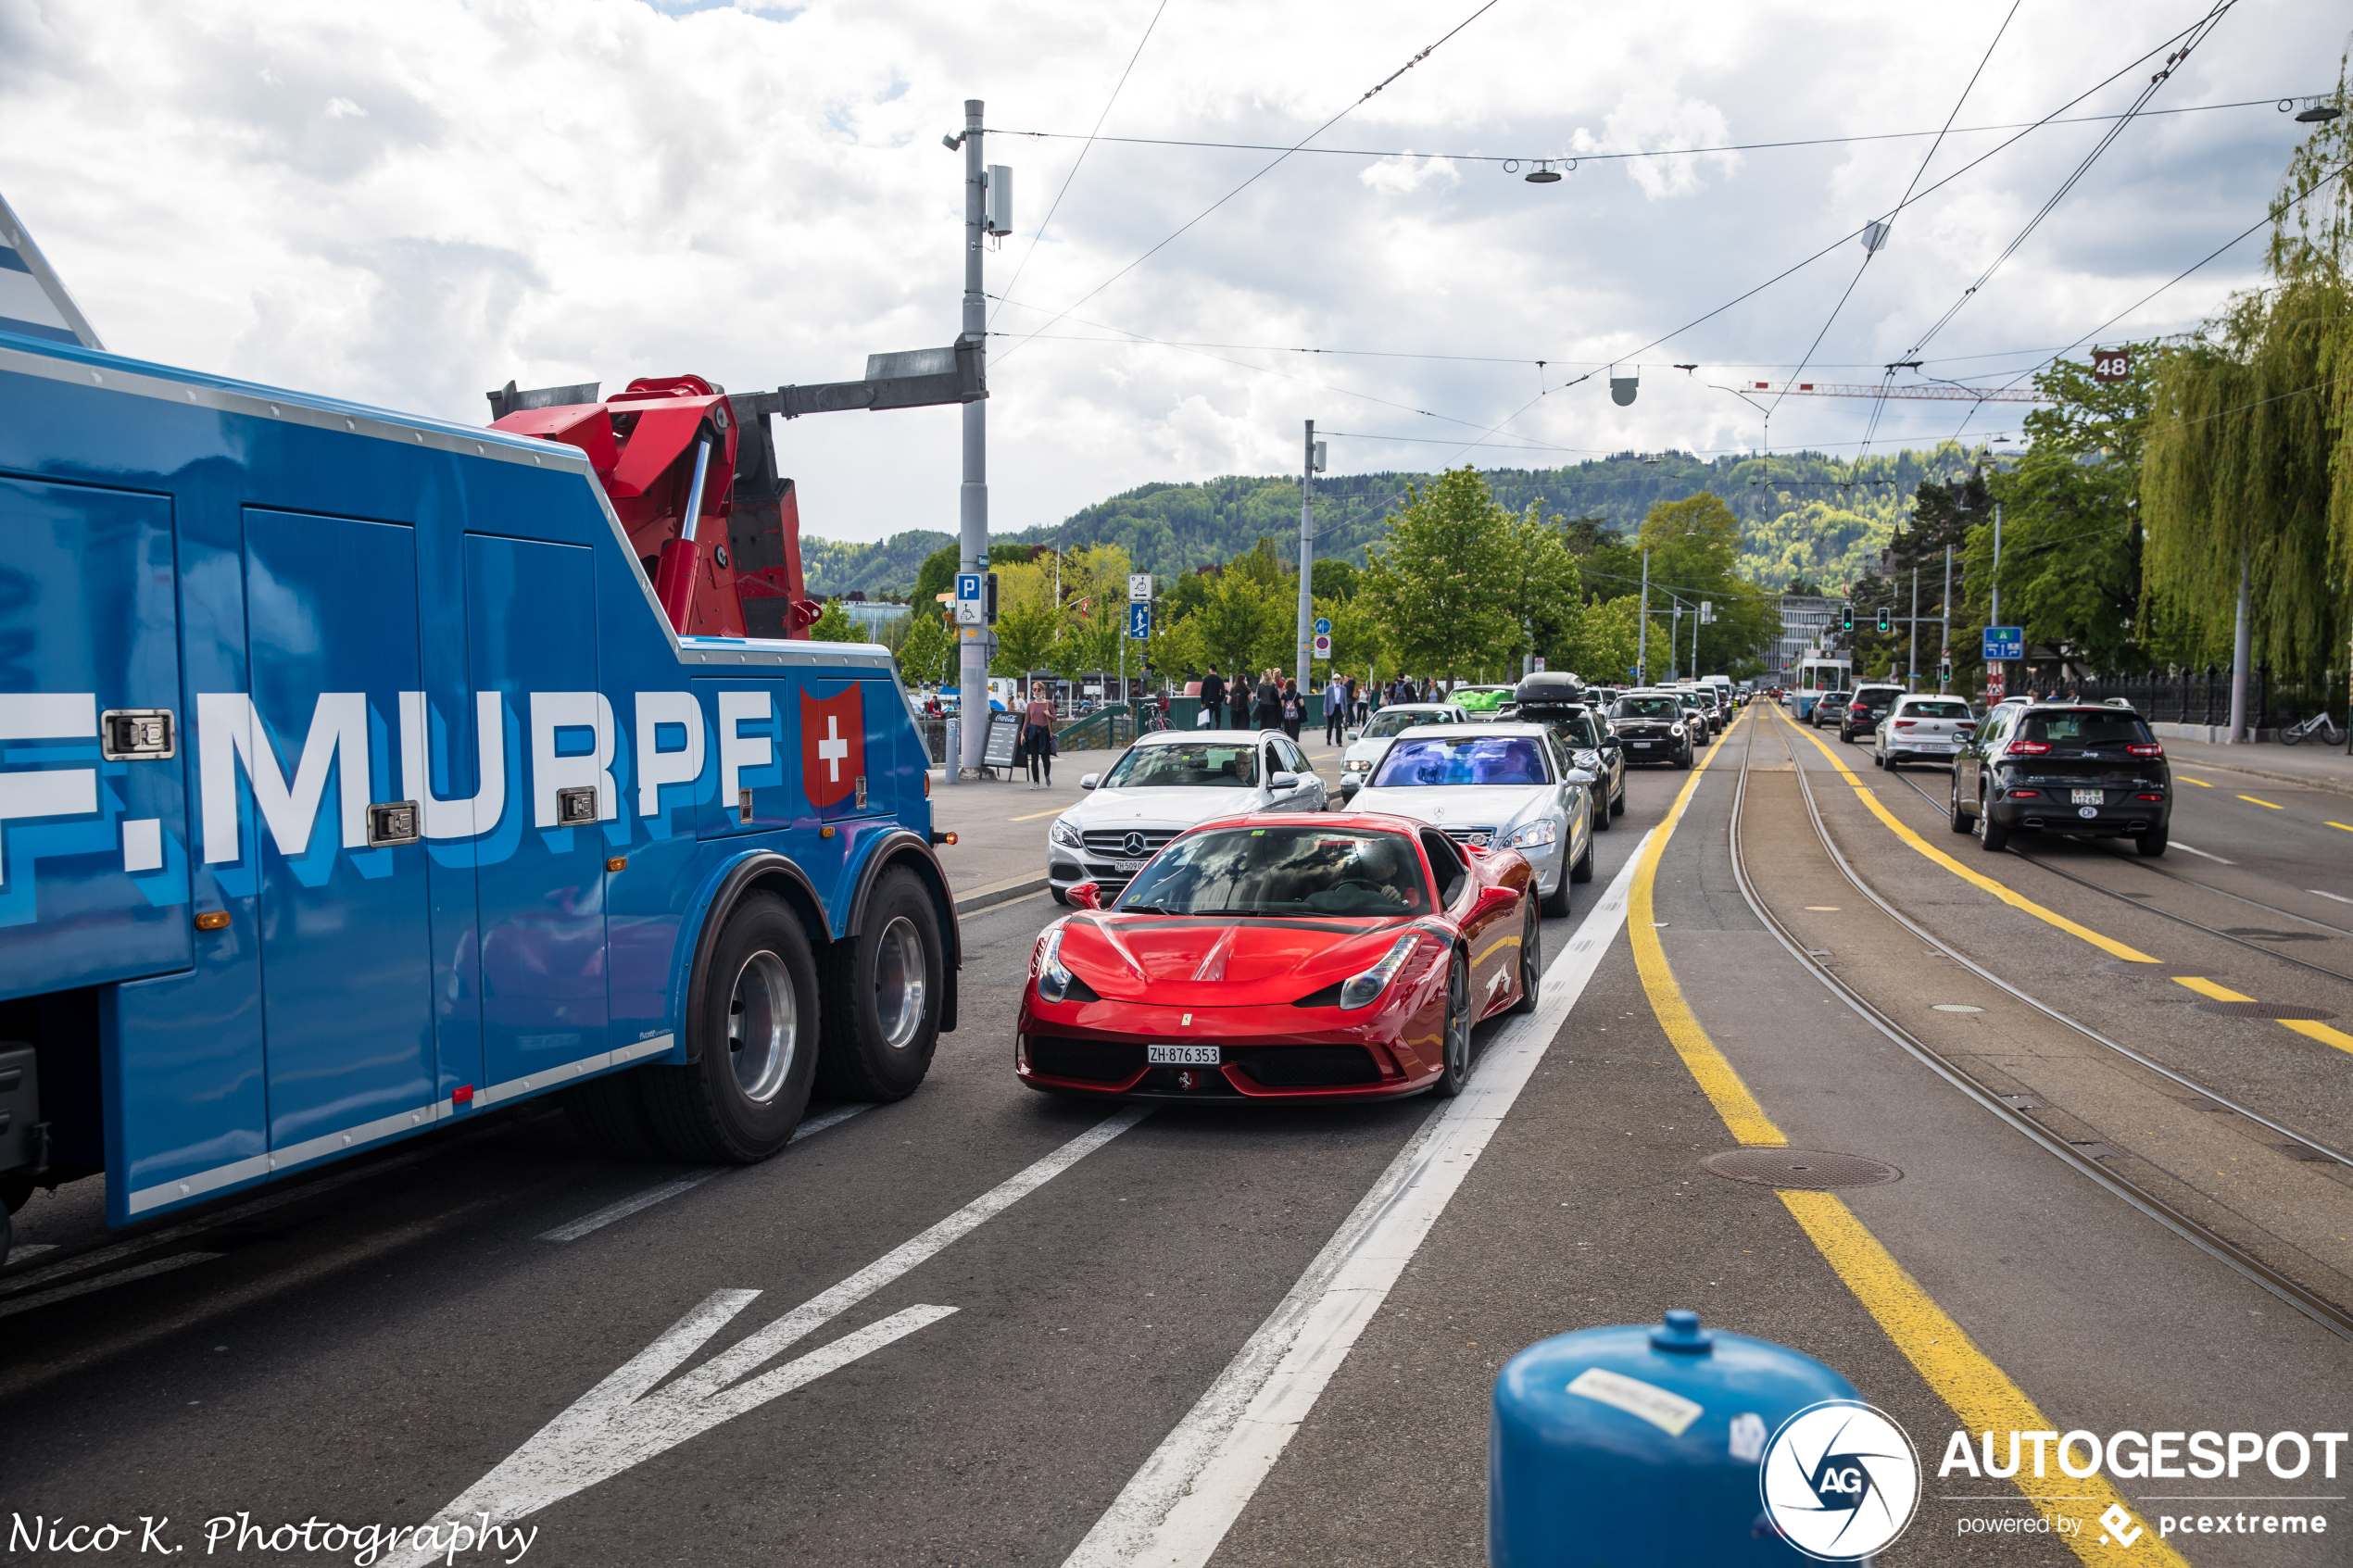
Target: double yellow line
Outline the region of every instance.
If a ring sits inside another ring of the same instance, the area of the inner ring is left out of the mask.
[[[1838,1276],[1956,1415],[1963,1430],[1974,1434],[2057,1430],[2027,1396],[1966,1334],[1836,1196],[1829,1193],[1781,1190],[1776,1193]],[[1642,853],[1629,898],[1629,934],[1636,965],[1648,999],[1669,1041],[1737,1140],[1745,1146],[1786,1147],[1788,1141],[1692,1014],[1667,961],[1655,916],[1655,879],[1666,847],[1705,771],[1722,747],[1720,740],[1688,780]],[[2053,1524],[2068,1518],[2076,1532],[2062,1538],[2082,1562],[2105,1568],[2188,1568],[2185,1561],[2160,1538],[2145,1535],[2133,1549],[2114,1545],[2095,1521],[2110,1506],[2131,1507],[2102,1475],[2064,1480],[2069,1500],[2082,1509],[2062,1508],[2057,1499],[2026,1495],[2026,1500]],[[1749,715],[1745,710],[1721,737],[1727,741]]]
[[[2057,913],[1931,846],[1909,826],[1901,822],[1819,737],[1806,734],[1863,802],[1897,838],[1931,861],[2010,905],[2117,958],[2134,962],[2156,963],[2162,960]],[[2353,1035],[2309,1020],[2274,1020],[2285,1028],[2343,1051],[2353,1053]],[[2215,1000],[2244,1002],[2256,1000],[2201,976],[2176,977],[2177,984]]]

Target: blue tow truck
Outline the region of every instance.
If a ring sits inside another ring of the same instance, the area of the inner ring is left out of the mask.
[[[11,1213],[37,1188],[104,1173],[109,1223],[133,1223],[535,1097],[558,1095],[588,1138],[620,1156],[751,1162],[782,1149],[812,1094],[870,1101],[911,1094],[956,1015],[958,923],[931,830],[926,754],[887,653],[797,637],[810,607],[764,617],[775,635],[681,635],[747,587],[725,575],[765,549],[770,582],[798,584],[797,522],[767,430],[779,394],[732,398],[688,377],[598,400],[594,387],[491,395],[502,428],[475,429],[135,361],[105,352],[0,205],[0,1197]]]

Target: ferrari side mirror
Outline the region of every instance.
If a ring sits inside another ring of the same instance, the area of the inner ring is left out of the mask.
[[[1072,906],[1091,910],[1101,909],[1101,885],[1093,882],[1084,882],[1072,886],[1065,895]]]

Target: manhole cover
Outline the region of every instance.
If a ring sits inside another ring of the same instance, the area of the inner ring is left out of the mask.
[[[2153,978],[2204,977],[2211,978],[2226,975],[2229,972],[2212,967],[2170,962],[2149,962],[2120,961],[2098,965],[2100,972]]]
[[[1753,1185],[1800,1190],[1824,1190],[1887,1184],[1902,1179],[1903,1172],[1891,1164],[1851,1154],[1783,1148],[1747,1148],[1721,1152],[1705,1158],[1701,1163],[1716,1174]]]
[[[2284,932],[2262,928],[2223,928],[2223,935],[2238,937],[2267,941],[2321,941],[2328,938],[2318,934]]]
[[[2322,1022],[2334,1019],[2337,1014],[2332,1010],[2276,1002],[2218,1000],[2208,999],[2194,1003],[2196,1010],[2217,1015],[2231,1017]]]

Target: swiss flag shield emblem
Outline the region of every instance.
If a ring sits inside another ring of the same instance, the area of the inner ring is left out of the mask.
[[[813,807],[822,810],[851,796],[866,770],[863,753],[862,708],[859,683],[851,682],[834,696],[817,699],[804,687],[799,694],[802,777],[804,793]]]

